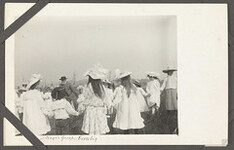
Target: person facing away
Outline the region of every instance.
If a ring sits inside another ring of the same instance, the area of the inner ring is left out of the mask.
[[[60,87],[64,87],[67,94],[66,98],[65,99],[69,101],[67,102],[70,102],[74,107],[76,109],[78,108],[78,104],[77,101],[79,94],[78,90],[74,88],[74,86],[70,84],[67,80],[67,77],[63,76],[58,80],[61,80]]]
[[[44,107],[45,109],[44,101],[42,97],[42,94],[37,88],[40,83],[41,77],[39,74],[33,74],[29,83],[27,86],[27,91],[22,94],[20,98],[22,98],[23,106],[23,124],[31,130],[34,134],[39,135],[43,135],[50,131],[52,129],[51,128],[47,119],[44,113]]]
[[[147,83],[146,88],[146,92],[150,94],[150,95],[147,99],[148,105],[151,109],[152,114],[155,114],[155,110],[158,110],[160,106],[160,89],[159,74],[158,74],[154,72],[151,72],[147,74],[148,79],[149,81]]]
[[[141,130],[144,126],[143,119],[141,116],[140,111],[139,102],[136,88],[131,81],[130,72],[124,72],[120,74],[119,78],[121,81],[121,85],[116,89],[116,93],[113,101],[113,105],[115,105],[116,111],[116,115],[115,120],[113,124],[113,127],[118,129],[125,134],[132,133],[141,133],[142,130]]]
[[[78,116],[79,114],[78,112],[74,110],[74,109],[71,105],[65,98],[67,94],[65,89],[62,87],[57,87],[52,91],[51,95],[54,101],[52,102],[51,107],[51,112],[50,116],[55,118],[55,122],[56,134],[59,135],[69,134],[70,132],[70,126],[69,128],[70,120],[69,122],[70,116]]]
[[[167,74],[167,76],[164,80],[161,88],[161,91],[165,90],[165,106],[166,110],[177,110],[177,78],[174,73],[177,70],[174,68],[167,67],[169,68],[166,69],[162,71]]]
[[[82,131],[87,134],[95,135],[99,135],[108,133],[110,130],[108,126],[107,121],[106,112],[107,114],[106,107],[107,107],[106,96],[105,92],[101,79],[99,75],[93,75],[96,73],[89,73],[88,76],[88,81],[87,86],[83,91],[82,97],[79,97],[78,101],[83,103],[80,104],[83,105],[84,116],[83,120]]]
[[[139,100],[140,112],[146,112],[151,110],[149,108],[147,102],[145,98],[149,97],[150,95],[150,94],[145,92],[144,89],[142,89],[140,82],[138,80],[134,80],[133,83],[136,87],[137,88],[138,100]]]
[[[163,70],[164,71],[162,72],[167,74],[167,77],[165,78],[161,88],[161,91],[165,91],[165,108],[167,112],[167,123],[169,127],[171,133],[178,133],[178,129],[177,114],[177,78],[175,75],[175,71],[177,71],[178,70],[172,67],[168,67],[167,69]]]

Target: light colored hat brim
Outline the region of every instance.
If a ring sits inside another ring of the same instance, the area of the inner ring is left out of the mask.
[[[152,77],[160,78],[160,74],[158,73],[153,72],[149,72],[148,71],[147,76]]]
[[[106,75],[103,73],[91,71],[87,73],[86,76],[89,76],[93,79],[97,80],[98,79],[102,79],[102,80],[106,78]]]
[[[102,79],[102,80],[106,78],[108,76],[109,72],[109,70],[104,68],[100,65],[95,65],[95,66],[87,71],[84,75],[85,76],[89,76],[94,79]]]
[[[28,91],[30,87],[42,79],[41,75],[39,74],[32,74],[32,76],[26,88]]]
[[[30,87],[39,81],[41,80],[39,79],[34,79],[30,81],[26,88],[28,91],[30,88]]]
[[[131,72],[123,72],[125,73],[121,73],[118,77],[118,79],[119,79],[123,78],[132,74]]]

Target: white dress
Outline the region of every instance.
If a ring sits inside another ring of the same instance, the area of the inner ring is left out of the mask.
[[[141,112],[145,112],[150,110],[146,101],[145,96],[147,95],[145,91],[140,87],[137,87],[137,95],[139,103],[140,111]]]
[[[113,102],[116,106],[116,115],[114,123],[113,122],[113,127],[116,128],[123,130],[134,129],[140,129],[144,127],[143,118],[141,118],[139,103],[138,96],[132,89],[131,94],[128,98],[125,88],[123,86],[119,86],[116,90],[115,92],[116,94],[114,98]]]
[[[157,104],[158,107],[160,107],[160,84],[158,80],[151,80],[153,81],[149,81],[146,86],[146,92],[150,94],[151,95],[147,98],[147,102],[149,106],[150,107],[151,107],[156,104]]]
[[[88,87],[84,89],[83,94],[79,97],[78,102],[80,102],[78,110],[80,112],[83,108],[84,114],[82,129],[81,130],[85,133],[92,135],[96,135],[105,134],[109,132],[110,131],[107,123],[107,119],[106,115],[107,111],[108,103],[106,100],[106,98],[102,99],[96,96],[93,91],[91,85],[88,86]]]
[[[52,99],[51,93],[49,92],[47,92],[43,94],[44,104],[44,111],[43,111],[45,115],[50,115],[51,110],[51,106],[53,102]]]
[[[42,97],[42,93],[37,90],[30,90],[28,91],[23,93],[21,96],[23,103],[24,112],[23,110],[24,115],[23,118],[23,122],[34,134],[39,135],[45,134],[51,130],[51,128],[47,119],[43,112],[44,110],[44,101]]]

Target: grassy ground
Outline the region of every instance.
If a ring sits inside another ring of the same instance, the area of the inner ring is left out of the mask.
[[[141,113],[141,115],[144,120],[145,127],[141,130],[143,131],[139,133],[142,134],[173,134],[173,133],[177,127],[177,111],[166,111],[164,107],[164,94],[162,94],[161,97],[161,106],[159,110],[153,115],[152,116],[151,112],[145,112]],[[76,117],[72,117],[70,120],[71,134],[77,135],[84,134],[81,130],[82,125],[83,121],[83,115],[81,114],[80,116]],[[123,133],[119,130],[113,128],[112,126],[115,119],[115,110],[114,113],[110,115],[110,118],[108,118],[108,124],[110,129],[110,133],[108,134],[121,134]],[[50,119],[50,121],[52,129],[48,134],[53,135],[56,133],[55,130],[54,122],[55,120],[54,119]]]

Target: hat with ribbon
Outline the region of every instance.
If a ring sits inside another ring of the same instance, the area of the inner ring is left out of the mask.
[[[159,73],[151,72],[147,72],[147,76],[151,77],[155,77],[159,79],[160,78],[160,74]]]
[[[39,74],[32,74],[31,78],[26,88],[28,91],[30,88],[30,87],[42,79],[41,75]]]
[[[100,65],[95,65],[95,66],[87,71],[84,75],[85,76],[89,76],[94,79],[99,79],[103,80],[106,79],[109,73],[109,70],[104,68]]]
[[[122,71],[118,77],[118,79],[119,79],[123,78],[132,74],[132,72],[126,71],[123,72]]]

